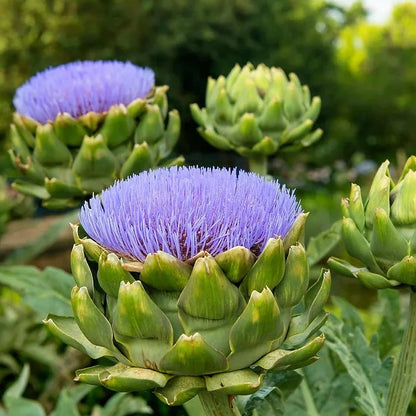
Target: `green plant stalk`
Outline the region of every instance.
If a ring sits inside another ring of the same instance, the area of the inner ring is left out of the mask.
[[[315,405],[313,397],[308,385],[308,384],[304,375],[304,372],[300,370],[300,372],[303,376],[304,378],[300,385],[301,390],[304,400],[308,413],[309,416],[320,416],[320,415]]]
[[[412,289],[410,292],[410,301],[408,317],[399,355],[398,360],[393,370],[392,378],[390,382],[386,408],[386,416],[405,416],[411,397],[414,388],[416,383],[416,294]]]
[[[268,163],[267,156],[264,156],[260,155],[262,156],[252,157],[248,158],[249,168],[250,171],[256,173],[261,176],[265,176],[267,175],[268,167]]]
[[[206,416],[241,416],[241,415],[236,404],[231,400],[231,396],[229,396],[219,393],[204,391],[199,393],[199,397]]]
[[[183,404],[183,406],[189,416],[198,416],[203,415],[204,411],[201,403],[198,396],[195,396],[194,398]]]

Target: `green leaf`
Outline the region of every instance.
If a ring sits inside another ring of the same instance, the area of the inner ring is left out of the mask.
[[[31,400],[23,398],[12,398],[6,403],[7,411],[8,411],[7,416],[46,416],[46,414],[42,407],[38,402]]]
[[[49,416],[78,416],[80,415],[77,408],[77,404],[75,400],[71,397],[67,390],[63,390],[60,394],[58,400],[55,410]]]
[[[45,412],[39,403],[21,397],[28,384],[30,372],[29,364],[25,364],[18,378],[4,393],[2,399],[6,407],[8,416],[45,416]]]
[[[322,232],[315,237],[310,238],[307,248],[307,256],[310,266],[317,264],[321,260],[327,257],[338,244],[341,240],[341,233],[342,219],[333,224],[330,228]]]
[[[349,416],[353,398],[354,389],[352,385],[351,380],[345,369],[335,365],[330,350],[324,346],[320,353],[320,359],[310,367],[305,367],[302,371],[304,378],[300,388],[295,391],[286,401],[286,409],[285,416],[312,416],[317,414],[320,416]]]
[[[379,351],[380,357],[382,358],[391,353],[393,349],[399,345],[402,339],[403,331],[403,326],[398,324],[402,321],[402,315],[400,305],[400,295],[398,291],[386,289],[387,290],[378,291],[379,301],[381,305],[381,309],[376,312],[378,316],[381,316],[381,322],[376,332],[371,339],[371,347]]]
[[[121,393],[117,393],[110,399],[97,415],[98,416],[122,416],[134,414],[138,413],[143,414],[153,414],[152,410],[147,404],[145,399],[141,397],[136,397],[131,394]]]
[[[28,364],[25,364],[17,380],[4,392],[3,399],[7,405],[8,400],[11,399],[20,398],[26,388],[29,378],[30,372],[30,368]]]
[[[244,408],[243,416],[281,416],[286,415],[284,400],[298,387],[303,377],[294,371],[283,371],[285,372],[273,373],[271,372],[266,374],[261,388],[255,393],[250,396],[246,402]]]
[[[357,309],[352,305],[348,302],[342,298],[336,296],[332,296],[331,299],[335,306],[341,309],[342,320],[345,325],[348,325],[353,328],[356,327],[360,328],[364,334],[364,323]]]
[[[32,266],[0,266],[0,283],[8,286],[15,290],[23,296],[23,302],[38,312],[43,316],[48,312],[59,315],[66,316],[71,316],[72,312],[70,302],[70,295],[72,287],[74,283],[71,275],[59,269],[49,267],[42,271]]]
[[[393,357],[388,357],[381,361],[379,357],[378,351],[372,350],[368,344],[362,331],[359,327],[350,327],[342,323],[339,319],[332,316],[325,327],[325,333],[327,336],[327,345],[338,357],[344,365],[350,376],[356,391],[356,401],[361,410],[368,416],[383,416],[390,376],[393,364]]]

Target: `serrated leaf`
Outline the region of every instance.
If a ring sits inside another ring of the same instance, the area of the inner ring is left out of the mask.
[[[331,299],[335,306],[341,309],[342,320],[344,324],[349,326],[353,328],[357,327],[361,329],[364,334],[364,330],[365,332],[364,326],[364,322],[359,314],[357,309],[348,302],[342,298],[334,296],[332,296]]]
[[[353,394],[353,388],[350,377],[343,368],[341,370],[335,366],[330,352],[328,348],[324,346],[320,353],[320,359],[310,367],[305,367],[302,371],[304,378],[300,387],[292,394],[286,402],[286,409],[285,416],[310,416],[314,415],[325,416],[348,416],[351,407]]]
[[[243,416],[281,416],[286,415],[285,410],[285,400],[298,386],[302,379],[302,376],[293,371],[284,371],[282,372],[274,373],[270,372],[266,374],[261,388],[255,393],[251,395],[245,403]]]
[[[335,353],[344,365],[350,376],[356,391],[356,401],[361,411],[370,416],[383,416],[387,394],[389,381],[393,363],[393,357],[388,357],[381,361],[377,350],[371,349],[366,340],[362,330],[358,327],[353,328],[345,325],[339,319],[332,316],[325,327],[325,333],[327,337],[326,345]]]
[[[403,327],[399,324],[402,320],[402,316],[400,304],[400,296],[397,290],[386,289],[386,290],[377,291],[381,305],[381,311],[378,311],[378,315],[381,316],[381,322],[376,332],[371,339],[370,343],[372,348],[378,350],[381,358],[384,358],[386,355],[391,354],[392,350],[401,343],[403,332]]]

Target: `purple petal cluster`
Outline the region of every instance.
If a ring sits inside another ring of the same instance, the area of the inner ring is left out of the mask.
[[[252,173],[218,168],[171,167],[141,173],[116,183],[101,194],[90,199],[81,209],[80,221],[87,234],[94,240],[106,248],[128,258],[144,261],[146,255],[161,250],[184,260],[188,259],[206,249],[212,256],[238,245],[251,249],[258,254],[270,237],[284,236],[302,210],[293,193],[276,181],[269,181]]]
[[[119,104],[127,105],[136,99],[145,97],[151,90],[155,82],[154,73],[151,69],[138,67],[129,62],[107,61],[79,61],[47,69],[30,78],[27,82],[17,89],[13,102],[17,112],[25,116],[30,117],[42,124],[55,119],[57,115],[64,112],[76,117],[92,112],[106,112],[112,105]]]

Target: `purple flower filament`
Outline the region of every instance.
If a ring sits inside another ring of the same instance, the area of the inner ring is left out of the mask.
[[[128,62],[108,61],[79,61],[47,69],[30,78],[27,82],[17,89],[13,102],[18,113],[31,118],[43,124],[48,121],[52,121],[61,113],[67,113],[76,118],[89,112],[96,112],[101,113],[109,110],[112,105],[121,104],[127,105],[138,98],[144,98],[151,90],[155,82],[154,72],[148,68],[142,68]]]
[[[269,238],[279,236],[284,237],[302,210],[293,193],[276,181],[269,181],[254,174],[240,171],[215,168],[211,169],[192,167],[173,167],[144,172],[116,183],[84,204],[80,214],[80,221],[87,234],[100,245],[126,258],[144,261],[147,255],[159,250],[169,253],[182,260],[186,260],[205,250],[214,256],[235,246],[243,246],[257,253],[263,249]]]

